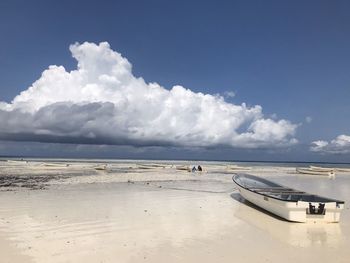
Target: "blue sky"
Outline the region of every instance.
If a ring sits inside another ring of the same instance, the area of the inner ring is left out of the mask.
[[[298,143],[272,149],[265,145],[257,148],[225,147],[221,144],[202,148],[191,149],[169,145],[159,148],[120,150],[119,146],[111,146],[101,152],[95,150],[97,146],[85,147],[83,151],[77,151],[76,145],[45,144],[45,140],[36,139],[36,146],[24,139],[19,141],[12,135],[13,144],[4,137],[0,150],[0,154],[20,154],[21,145],[29,146],[28,155],[49,152],[48,148],[58,149],[58,155],[90,155],[89,151],[98,155],[125,157],[149,158],[161,151],[160,157],[179,158],[185,153],[186,158],[226,159],[262,159],[330,161],[349,161],[350,152],[347,137],[339,144],[338,135],[350,136],[350,48],[350,5],[348,1],[1,1],[0,6],[0,91],[0,101],[10,103],[13,98],[32,85],[50,65],[63,65],[67,71],[76,69],[77,63],[72,57],[69,46],[77,42],[82,43],[86,41],[97,44],[107,40],[111,49],[118,52],[132,64],[134,77],[143,77],[146,83],[155,82],[169,90],[175,85],[180,85],[196,93],[224,95],[232,91],[236,96],[225,96],[225,102],[237,105],[244,103],[250,108],[260,104],[265,119],[270,118],[276,121],[283,119],[298,126],[292,136]],[[329,144],[314,151],[310,151],[311,142],[320,140]]]

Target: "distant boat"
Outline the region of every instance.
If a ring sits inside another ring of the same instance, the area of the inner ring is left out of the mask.
[[[169,166],[169,165],[164,164],[152,163],[148,164],[149,163],[145,164],[141,164],[141,165],[155,168],[165,168]]]
[[[41,166],[50,167],[56,168],[63,167],[68,167],[69,165],[70,164],[60,163],[49,163],[43,162],[45,163],[41,163]]]
[[[253,168],[245,166],[231,165],[227,165],[226,169],[229,170],[250,170]]]
[[[107,164],[104,164],[96,166],[93,168],[96,170],[107,170]]]
[[[191,170],[189,166],[176,166],[176,170],[182,170],[186,171],[191,172]]]
[[[140,169],[154,169],[157,167],[154,167],[146,165],[137,165],[137,168]]]
[[[327,198],[286,187],[259,177],[247,174],[235,174],[232,179],[236,184],[240,193],[245,199],[258,206],[272,213],[289,221],[298,222],[316,221],[329,222],[339,222],[341,209],[344,209],[344,201]]]
[[[318,171],[325,171],[332,172],[330,171],[337,172],[350,172],[350,168],[341,168],[333,167],[335,168],[329,167],[328,167],[310,166],[312,165],[309,166],[311,170]]]
[[[309,168],[296,168],[296,170],[297,172],[302,174],[317,175],[321,175],[333,177],[335,176],[334,170],[329,170],[331,171],[325,170],[317,170]]]
[[[339,172],[350,172],[350,168],[336,168],[336,171]]]
[[[138,167],[140,169],[153,169],[166,168],[167,166],[168,165],[158,164],[139,164]]]
[[[311,166],[309,166],[311,170],[318,171],[330,172],[333,171],[333,172],[337,169],[335,168],[323,167],[315,166],[309,165]]]
[[[28,163],[28,161],[22,160],[7,160],[8,163],[15,164],[21,164]]]

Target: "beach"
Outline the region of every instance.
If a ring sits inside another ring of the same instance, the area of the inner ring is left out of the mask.
[[[350,262],[350,256],[347,250],[350,245],[350,172],[337,173],[334,178],[296,173],[293,165],[271,165],[267,163],[259,165],[247,163],[236,166],[223,162],[106,160],[41,160],[31,159],[8,161],[0,160],[0,234],[1,262],[172,262],[331,262]],[[297,189],[346,201],[339,223],[292,223],[265,212],[244,200],[240,195],[231,179],[234,172],[239,171],[254,174]],[[190,172],[186,169],[200,164],[203,168],[203,172]]]

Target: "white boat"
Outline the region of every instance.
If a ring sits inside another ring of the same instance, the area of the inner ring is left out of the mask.
[[[334,171],[339,172],[350,172],[350,168],[335,168],[327,167],[311,166],[310,164],[309,168],[315,171],[326,171],[330,172],[331,171],[336,172]]]
[[[157,164],[139,164],[136,166],[140,169],[160,169],[167,168],[167,165]]]
[[[337,200],[308,193],[283,186],[259,177],[247,174],[235,174],[232,179],[236,184],[240,193],[246,200],[272,213],[289,221],[298,222],[306,222],[310,221],[314,222],[318,221],[327,222],[339,222],[341,209],[344,209],[344,201]]]
[[[311,165],[309,166],[311,170],[318,171],[330,172],[333,171],[333,173],[336,169],[335,168],[323,167],[313,166]]]
[[[28,161],[22,160],[6,160],[8,163],[18,165],[16,164],[20,165],[28,163]]]
[[[336,171],[339,172],[346,172],[346,173],[350,172],[350,168],[336,168]]]
[[[56,168],[67,167],[69,166],[69,164],[63,163],[49,163],[43,162],[45,163],[41,163],[41,166]]]
[[[226,169],[229,170],[239,171],[250,170],[253,168],[245,166],[231,165],[227,165]]]
[[[332,177],[336,176],[335,175],[334,170],[328,171],[320,170],[316,170],[309,168],[296,168],[296,170],[297,172],[302,174],[317,175],[322,175]]]

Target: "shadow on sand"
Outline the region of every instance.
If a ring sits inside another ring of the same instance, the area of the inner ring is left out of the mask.
[[[233,193],[230,195],[232,199],[233,199],[241,203],[242,204],[254,209],[258,211],[274,218],[281,221],[288,222],[290,222],[289,221],[270,212],[252,203],[245,199],[237,192],[235,193]]]

